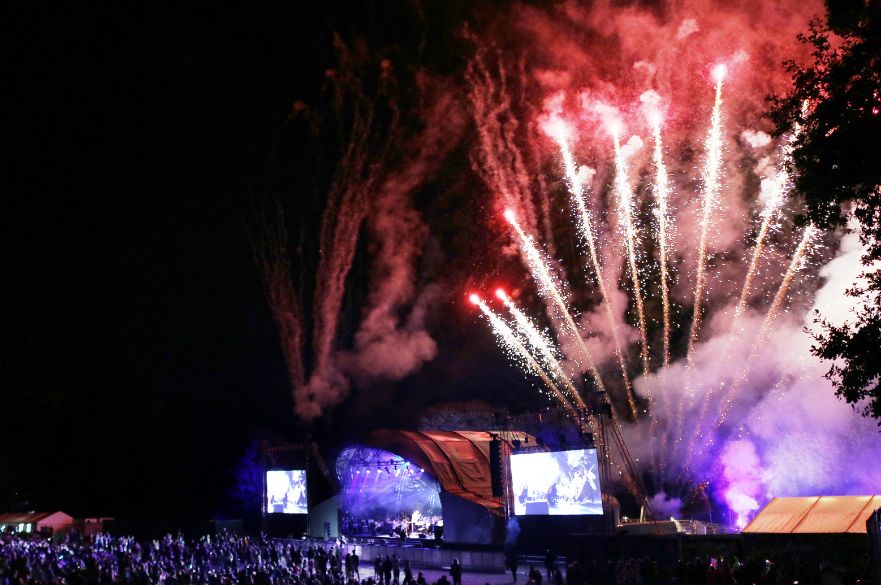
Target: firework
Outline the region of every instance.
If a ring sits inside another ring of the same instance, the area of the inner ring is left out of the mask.
[[[580,355],[585,362],[599,390],[604,391],[605,387],[589,351],[569,310],[557,278],[553,276],[547,262],[537,247],[533,239],[525,233],[517,221],[515,214],[510,210],[505,210],[504,216],[518,234],[522,248],[525,252],[531,273],[537,284],[540,292],[553,303],[559,316],[563,319],[570,334],[578,346]]]
[[[523,312],[519,309],[502,289],[497,289],[496,295],[505,305],[514,318],[519,331],[529,344],[539,355],[541,359],[551,372],[554,377],[566,388],[572,398],[582,407],[586,406],[578,391],[561,366],[553,348],[553,342],[544,335]]]
[[[787,163],[791,155],[792,144],[799,130],[795,130],[784,150],[784,161],[775,177],[762,180],[762,192],[765,196],[765,204],[762,214],[762,221],[753,250],[751,259],[738,302],[735,308],[732,325],[732,331],[736,331],[737,324],[746,308],[756,270],[765,246],[765,239],[771,228],[783,202],[784,196],[789,185],[789,176],[785,169]]]
[[[718,204],[720,189],[720,174],[722,155],[721,115],[722,87],[726,72],[725,65],[717,65],[712,72],[716,81],[715,96],[711,119],[711,126],[706,142],[706,153],[707,159],[703,173],[704,187],[701,207],[700,238],[697,265],[693,315],[687,350],[687,359],[689,366],[693,366],[693,353],[698,339],[702,315],[702,301],[706,280],[706,268],[708,237],[712,211]]]
[[[715,91],[709,130],[706,136],[698,219],[699,243],[695,266],[694,313],[690,326],[684,363],[684,390],[677,406],[667,396],[666,405],[655,404],[651,386],[664,383],[673,359],[671,344],[674,338],[671,295],[673,258],[672,239],[671,179],[664,158],[663,119],[657,106],[660,98],[653,90],[639,97],[649,109],[645,111],[653,140],[653,209],[658,221],[651,235],[659,250],[659,304],[663,312],[663,364],[656,379],[650,378],[650,361],[644,292],[646,270],[638,246],[641,236],[626,150],[629,145],[621,145],[622,126],[615,107],[593,102],[592,111],[604,118],[614,147],[613,213],[626,255],[623,261],[632,281],[625,286],[639,324],[642,364],[648,409],[638,414],[626,364],[625,345],[620,341],[609,286],[604,277],[610,267],[602,265],[599,235],[607,226],[598,227],[602,217],[588,206],[586,185],[590,178],[590,169],[578,167],[571,148],[573,131],[561,113],[562,98],[548,100],[553,113],[545,115],[540,125],[558,146],[578,238],[587,253],[586,272],[595,274],[610,325],[617,359],[634,423],[640,414],[651,418],[651,439],[644,460],[656,475],[657,484],[697,489],[682,501],[691,502],[711,484],[709,480],[735,469],[723,460],[732,441],[748,440],[749,427],[731,428],[723,425],[756,363],[757,353],[773,329],[812,243],[815,228],[805,229],[738,376],[729,385],[712,377],[701,379],[703,404],[696,404],[691,380],[700,370],[695,362],[707,294],[712,231],[723,188],[722,88],[726,73],[723,65],[713,69]],[[558,277],[551,259],[537,246],[529,228],[523,228],[510,208],[504,215],[516,233],[522,257],[548,307],[557,336],[573,337],[571,356],[577,364],[586,364],[601,391],[603,386],[593,360],[580,333],[567,295],[568,285]],[[562,348],[500,290],[496,294],[511,313],[510,326],[496,316],[493,329],[508,328],[510,340],[497,330],[503,345],[547,384],[552,393],[565,392],[573,403],[584,404],[561,365]],[[742,288],[734,293],[734,323],[729,340],[733,340],[737,321],[746,312],[758,270],[770,247],[769,238],[781,214],[789,178],[782,169],[762,182],[760,222]],[[748,490],[730,487],[719,492],[742,523],[753,504],[745,499],[732,503]],[[630,488],[641,471],[629,470],[621,478]],[[700,461],[700,476],[691,469],[692,461]],[[704,456],[715,456],[716,461],[705,461]],[[667,416],[656,408],[667,407]]]
[[[663,321],[663,365],[668,367],[670,359],[670,312],[668,262],[668,247],[669,213],[668,209],[669,185],[666,167],[663,158],[661,127],[662,121],[660,114],[656,113],[649,119],[653,129],[654,144],[653,159],[655,169],[654,196],[658,206],[657,212],[658,226],[658,239],[660,255],[660,269]]]
[[[751,364],[756,357],[759,349],[770,331],[786,299],[796,275],[802,267],[805,257],[816,234],[816,228],[809,224],[805,229],[775,296],[751,348],[746,364],[738,377],[732,385],[722,402],[719,416],[715,424],[716,429],[720,427],[724,422],[733,405],[738,392],[750,373]]]
[[[756,240],[752,250],[750,262],[732,319],[730,344],[739,333],[738,328],[740,319],[746,309],[756,272],[765,248],[765,240],[773,225],[782,203],[789,180],[788,174],[782,168],[774,177],[762,180],[762,192],[765,196],[764,206],[761,213],[762,220]],[[707,416],[713,393],[711,386],[706,392],[698,419],[698,424],[690,442],[688,452],[692,454],[695,441],[700,434]],[[786,149],[783,155],[787,157],[790,149]]]
[[[687,371],[686,378],[686,390],[679,402],[677,417],[677,442],[682,441],[682,424],[686,401],[692,402],[694,393],[690,373],[694,366],[694,351],[698,341],[702,316],[702,302],[706,285],[706,272],[708,237],[713,208],[717,207],[720,193],[720,174],[722,155],[721,115],[722,93],[722,86],[726,73],[726,66],[719,64],[712,71],[716,83],[714,103],[712,111],[710,129],[705,143],[706,161],[702,174],[704,185],[701,203],[700,228],[700,240],[698,250],[693,311],[686,356]]]
[[[617,196],[620,220],[623,224],[625,240],[625,246],[629,262],[635,304],[641,339],[641,356],[644,376],[649,376],[649,353],[646,323],[643,304],[636,250],[636,230],[633,216],[634,210],[632,189],[629,182],[627,163],[620,145],[619,134],[619,129],[616,124],[611,130],[613,137],[616,173],[615,178],[615,189]]]
[[[503,319],[493,312],[483,300],[477,294],[471,294],[469,298],[470,302],[478,306],[489,321],[494,332],[502,344],[520,358],[527,368],[538,376],[564,408],[571,409],[572,405],[549,376]]]
[[[596,277],[612,334],[615,354],[621,371],[626,393],[626,397],[633,417],[637,415],[632,385],[628,372],[612,304],[612,298],[608,295],[602,266],[600,262],[590,214],[585,201],[584,180],[579,173],[568,143],[569,130],[564,121],[554,116],[545,126],[545,130],[555,141],[559,147],[569,190],[576,212],[576,223],[581,238],[587,247],[591,265]]]
[[[730,386],[721,403],[718,417],[712,427],[716,430],[720,429],[734,405],[738,393],[748,378],[751,371],[751,366],[774,323],[787,297],[796,275],[802,268],[805,258],[809,251],[811,243],[817,232],[813,226],[809,225],[805,229],[775,296],[750,350],[745,365]],[[702,436],[704,423],[710,400],[710,393],[708,393],[704,402],[697,426],[689,442],[687,451],[686,468],[689,467],[695,451],[696,441],[698,437]],[[712,435],[703,449],[706,450],[716,442]]]
[[[777,176],[768,181],[768,199],[762,212],[762,222],[752,253],[746,275],[743,280],[743,287],[740,291],[740,297],[737,301],[737,305],[734,309],[734,317],[731,327],[732,331],[736,331],[738,322],[746,308],[758,265],[765,247],[765,239],[768,234],[783,200],[787,182],[789,178],[782,170]]]

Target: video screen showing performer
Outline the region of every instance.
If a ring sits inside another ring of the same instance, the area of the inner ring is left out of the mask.
[[[268,470],[266,474],[266,499],[265,508],[267,513],[308,514],[306,487],[306,470]]]
[[[599,479],[597,449],[579,449],[566,451],[511,454],[510,462],[515,515],[602,515],[602,499]]]

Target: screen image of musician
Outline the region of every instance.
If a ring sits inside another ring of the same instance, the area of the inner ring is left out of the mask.
[[[266,475],[266,513],[307,514],[306,475],[305,470],[267,470]]]
[[[537,515],[603,515],[596,449],[578,449],[565,451],[511,454],[510,459],[514,512],[516,516]]]

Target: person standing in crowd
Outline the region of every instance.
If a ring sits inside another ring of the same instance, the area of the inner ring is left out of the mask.
[[[511,573],[512,577],[512,583],[517,583],[518,555],[513,549],[508,551],[507,550],[505,562],[508,569]]]
[[[530,566],[528,576],[530,581],[534,582],[535,585],[542,585],[542,573],[537,569],[533,566]]]
[[[550,581],[552,577],[555,559],[555,555],[552,553],[551,549],[547,549],[545,554],[544,561],[547,576]]]
[[[705,573],[706,581],[706,585],[720,585],[719,577],[716,565],[715,558],[709,564]]]
[[[383,574],[386,585],[388,585],[391,583],[392,571],[392,562],[388,554],[382,564]]]
[[[566,585],[581,585],[581,581],[579,579],[580,568],[577,560],[574,560],[567,564],[566,569]]]
[[[452,578],[453,585],[462,585],[462,568],[458,558],[454,558],[451,565],[450,574]]]
[[[720,585],[735,585],[732,568],[724,557],[720,559],[718,569],[718,573]]]
[[[400,582],[400,562],[397,554],[392,554],[392,570],[394,581]]]

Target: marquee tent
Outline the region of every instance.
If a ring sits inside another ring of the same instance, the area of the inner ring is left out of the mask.
[[[881,508],[881,494],[872,496],[837,496],[785,497],[773,498],[752,520],[742,531],[746,533],[785,534],[851,533],[866,533],[866,523],[869,517],[876,509]]]
[[[54,512],[40,512],[12,513],[0,514],[0,531],[21,532],[48,532],[52,533],[65,530],[69,528],[73,525],[73,518],[69,515],[60,511]]]

